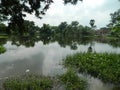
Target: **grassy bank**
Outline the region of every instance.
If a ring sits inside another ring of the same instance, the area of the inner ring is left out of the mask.
[[[63,62],[64,66],[68,68],[69,67],[71,67],[79,70],[79,72],[84,72],[89,74],[95,77],[97,77],[106,82],[110,82],[116,84],[120,84],[120,54],[114,54],[110,53],[112,54],[104,53],[79,53],[75,54],[71,56],[67,56],[66,59],[63,60]]]

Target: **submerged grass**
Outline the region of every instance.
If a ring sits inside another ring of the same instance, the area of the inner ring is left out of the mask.
[[[71,56],[67,56],[63,61],[63,65],[68,68],[69,67],[75,68],[79,70],[79,72],[85,72],[92,75],[92,76],[97,77],[101,79],[106,82],[110,82],[116,84],[120,84],[120,54],[116,54],[110,53],[111,54],[105,53],[78,53],[76,54],[75,54]]]

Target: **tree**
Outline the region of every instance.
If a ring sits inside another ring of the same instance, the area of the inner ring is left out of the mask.
[[[111,30],[111,34],[115,36],[120,37],[120,9],[119,9],[113,13],[109,14],[111,15],[111,20],[109,25],[108,23],[108,27],[111,28],[112,32]]]
[[[6,27],[5,24],[1,23],[0,24],[0,34],[5,34],[6,30],[5,32]]]
[[[57,27],[61,30],[62,30],[66,28],[67,26],[67,22],[61,22],[59,26]]]
[[[119,9],[113,13],[110,14],[111,18],[110,22],[107,26],[111,29],[111,35],[118,37],[120,37],[120,9]],[[119,0],[119,1],[120,1],[120,0]]]
[[[72,27],[78,27],[79,23],[78,21],[72,21],[71,24]]]
[[[41,19],[42,17],[40,16],[45,15],[45,13],[51,4],[52,2],[53,4],[53,0],[1,0],[0,3],[0,20],[3,21],[5,20],[10,21],[8,25],[8,30],[7,28],[8,33],[10,33],[10,29],[12,26],[12,28],[17,26],[19,30],[19,31],[22,35],[24,28],[24,17],[26,17],[26,13],[33,14],[37,17]],[[75,5],[79,0],[68,0],[64,0],[64,4],[70,3]],[[80,0],[81,1],[83,0]]]
[[[91,19],[89,24],[90,24],[93,29],[95,22],[95,20],[94,19]]]

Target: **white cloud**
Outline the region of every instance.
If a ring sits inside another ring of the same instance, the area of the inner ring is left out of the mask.
[[[106,25],[108,22],[109,24],[110,16],[109,14],[113,12],[119,8],[119,5],[118,0],[113,0],[115,1],[111,0],[112,1],[108,0],[83,0],[83,2],[80,2],[76,5],[70,5],[72,4],[65,5],[63,4],[63,0],[54,0],[54,3],[51,5],[49,10],[47,11],[45,16],[42,17],[44,18],[40,20],[36,18],[33,16],[28,15],[27,19],[29,19],[35,21],[36,24],[41,26],[43,23],[47,23],[51,25],[57,25],[64,21],[67,21],[69,23],[72,21],[77,21],[75,20],[79,21],[80,24],[85,25],[89,25],[89,20],[91,19],[95,19],[96,23],[96,24],[98,27],[102,27]]]

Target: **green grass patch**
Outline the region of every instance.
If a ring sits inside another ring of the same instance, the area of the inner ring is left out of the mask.
[[[2,85],[3,85],[4,90],[53,90],[54,87],[58,88],[60,88],[56,86],[59,86],[64,88],[64,90],[86,90],[86,85],[87,87],[86,81],[82,79],[79,77],[78,76],[73,70],[69,70],[64,74],[60,75],[60,76],[55,78],[53,77],[44,76],[32,74],[28,74],[20,76],[9,77],[9,78],[4,80]],[[58,89],[54,89],[56,90]]]
[[[0,44],[0,54],[6,52],[6,49],[2,46]]]
[[[104,81],[106,82],[110,82],[116,84],[120,84],[120,54],[115,54],[109,53],[111,54],[105,53],[79,53],[69,56],[67,56],[63,61],[63,65],[68,68],[69,67],[71,67],[79,70],[79,72],[85,72],[95,77],[99,78]]]
[[[4,81],[3,86],[5,90],[51,90],[51,89],[53,85],[53,80],[49,77],[34,75],[25,75],[23,76],[19,77],[21,76],[17,77],[12,77],[8,79],[7,79]]]
[[[86,90],[87,85],[86,81],[80,78],[76,73],[77,72],[75,72],[71,69],[69,69],[65,74],[61,75],[59,79],[60,79],[61,83],[64,85],[65,89],[66,90]]]

